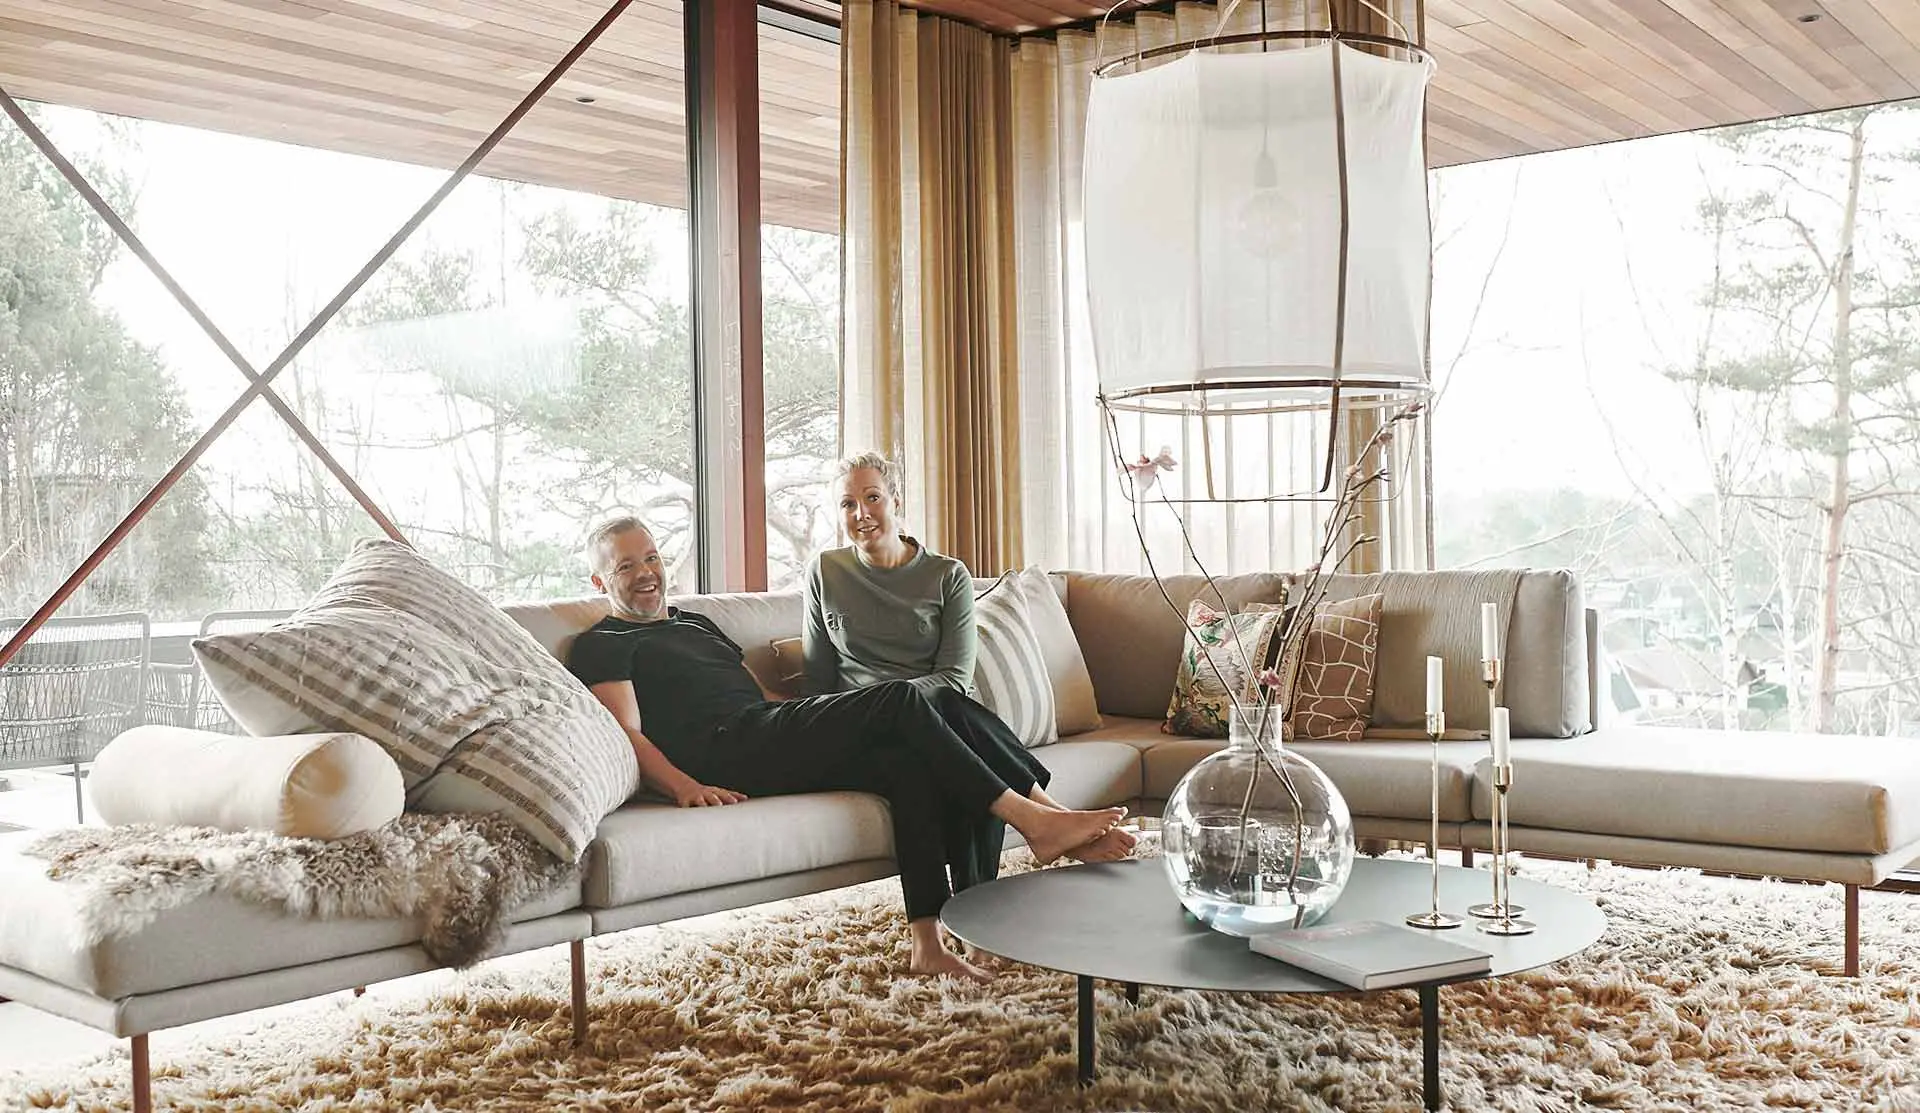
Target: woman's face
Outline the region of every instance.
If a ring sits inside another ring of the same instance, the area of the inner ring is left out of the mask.
[[[839,494],[839,505],[847,537],[855,544],[865,547],[883,543],[897,534],[895,517],[899,508],[898,501],[887,492],[885,477],[875,468],[856,468],[844,477]]]

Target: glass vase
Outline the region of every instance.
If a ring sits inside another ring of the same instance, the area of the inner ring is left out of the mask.
[[[1162,820],[1163,861],[1175,893],[1193,915],[1214,929],[1237,937],[1308,926],[1319,920],[1338,898],[1351,873],[1356,846],[1349,808],[1334,784],[1316,765],[1281,744],[1281,714],[1272,708],[1248,707],[1231,710],[1229,745],[1192,767],[1170,794]]]

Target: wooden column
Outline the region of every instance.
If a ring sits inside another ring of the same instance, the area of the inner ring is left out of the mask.
[[[696,528],[701,591],[755,591],[767,588],[767,554],[761,278],[757,15],[755,0],[685,0],[685,61],[691,201],[692,346],[695,406]]]

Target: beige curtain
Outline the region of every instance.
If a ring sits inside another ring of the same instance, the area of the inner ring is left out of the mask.
[[[841,437],[844,449],[882,449],[904,464],[908,519],[928,544],[988,576],[1022,561],[1020,385],[1015,286],[1010,41],[960,23],[903,10],[895,0],[849,0],[843,5],[845,328]]]
[[[1181,3],[1170,12],[1144,12],[1127,21],[1018,41],[1012,59],[1015,249],[1017,259],[1024,534],[1028,558],[1051,566],[1131,571],[1231,573],[1301,567],[1318,551],[1325,509],[1312,501],[1238,501],[1318,488],[1329,427],[1324,413],[1210,419],[1121,415],[1113,438],[1095,401],[1098,388],[1087,321],[1080,215],[1083,128],[1093,70],[1102,59],[1211,34],[1220,26],[1220,11],[1209,4]],[[1427,567],[1423,423],[1414,422],[1393,443],[1391,500],[1366,508],[1365,529],[1381,539],[1351,562],[1360,569]],[[1169,447],[1181,465],[1161,486],[1175,505],[1150,504],[1137,526],[1114,460],[1115,445],[1128,458]],[[1342,425],[1337,451],[1365,442],[1374,418],[1357,414]],[[1247,2],[1233,12],[1223,33],[1259,30],[1260,6]],[[1269,2],[1268,17],[1275,26],[1303,26],[1301,7]],[[1315,4],[1314,26],[1324,26],[1324,8]]]

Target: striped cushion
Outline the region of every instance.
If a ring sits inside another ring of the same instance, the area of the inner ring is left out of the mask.
[[[561,857],[577,861],[602,818],[636,790],[639,773],[630,743],[609,712],[522,628],[477,592],[436,568],[412,549],[388,540],[363,540],[308,605],[271,629],[198,638],[192,649],[211,686],[238,723],[257,736],[318,732],[354,732],[372,739],[394,756],[413,810],[499,812]]]
[[[973,680],[977,699],[1000,717],[1027,748],[1045,745],[1058,740],[1054,696],[1045,658],[1019,592],[1003,582],[976,600],[975,616],[979,637]]]

